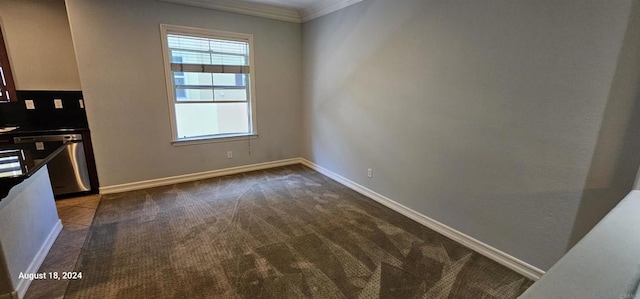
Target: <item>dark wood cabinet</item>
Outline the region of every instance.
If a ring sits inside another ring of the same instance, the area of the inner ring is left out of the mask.
[[[7,50],[5,44],[4,37],[2,33],[2,28],[0,28],[0,103],[5,102],[13,102],[17,101],[16,90],[13,75],[10,64]]]
[[[87,162],[87,166],[89,171],[89,178],[92,188],[92,193],[99,193],[99,185],[96,166],[95,161],[91,139],[90,131],[87,130],[82,132],[83,143]]]

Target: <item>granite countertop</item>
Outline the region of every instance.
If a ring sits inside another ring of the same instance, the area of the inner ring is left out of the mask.
[[[89,128],[65,127],[50,128],[39,126],[18,126],[18,128],[14,130],[5,132],[0,132],[0,136],[10,136],[27,135],[50,134],[61,133],[80,132],[89,131]]]
[[[75,142],[68,142],[60,145],[57,149],[52,150],[48,150],[44,156],[42,151],[37,149],[35,143],[16,144],[4,145],[0,146],[0,200],[8,195],[9,190],[35,173],[61,152],[70,144]]]

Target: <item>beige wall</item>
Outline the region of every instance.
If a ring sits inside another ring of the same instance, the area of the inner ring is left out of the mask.
[[[114,0],[66,0],[83,89],[101,186],[108,186],[297,157],[300,155],[301,75],[301,25],[297,24],[148,0],[136,1]],[[175,147],[171,145],[171,131],[159,27],[161,23],[254,34],[258,139]],[[233,151],[233,159],[226,159],[226,151]]]
[[[624,38],[632,0],[603,1],[409,0],[398,1],[368,0],[303,25],[304,110],[303,157],[432,218],[544,270],[555,262],[630,190],[639,161],[638,113],[633,113],[638,99],[638,63],[637,38]],[[373,168],[373,179],[367,178],[367,168]]]
[[[17,89],[22,90],[81,90],[80,83],[65,6],[63,0],[1,0],[0,5],[0,19]]]

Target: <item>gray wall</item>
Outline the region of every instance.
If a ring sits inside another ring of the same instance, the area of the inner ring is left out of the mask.
[[[302,72],[301,25],[154,1],[66,0],[83,89],[101,186],[108,186],[296,157],[300,155],[301,76]],[[159,27],[162,23],[254,34],[258,130],[259,138],[250,142],[251,156],[249,156],[249,141],[236,141],[177,147],[171,146],[171,131]],[[234,152],[233,159],[226,159],[228,149]]]
[[[400,1],[368,0],[303,25],[304,110],[303,157],[464,233],[545,270],[555,262],[631,189],[639,161],[628,153],[639,150],[629,128],[638,121],[631,113],[637,98],[637,60],[640,51],[628,51],[635,46],[623,44],[632,0],[600,1],[567,0],[525,1],[404,0]],[[374,168],[373,179],[366,178],[367,168]]]
[[[2,27],[17,90],[81,90],[80,82],[64,0],[1,0],[0,5],[0,23]]]
[[[595,148],[585,190],[582,196],[571,237],[572,244],[576,242],[607,212],[621,200],[632,188],[638,165],[640,161],[640,120],[640,1],[633,0],[628,23],[623,44],[618,57],[617,66],[610,89],[598,137],[598,142]]]
[[[635,81],[628,83],[631,85],[635,86],[636,96],[637,101],[633,107],[635,110],[628,112],[636,115],[640,113],[640,98],[640,79],[637,79],[640,73],[640,56],[636,53],[640,53],[640,1],[635,1],[631,19],[628,27],[626,47],[623,51],[623,56],[625,53],[632,58],[629,59],[636,59],[631,63],[625,64],[627,73],[631,74],[629,77],[633,78],[634,72],[636,75]],[[640,168],[637,173],[634,188],[636,190],[640,190]],[[635,128],[640,128],[640,124],[637,124]],[[640,156],[635,153],[636,156]],[[637,136],[640,132],[638,132]]]

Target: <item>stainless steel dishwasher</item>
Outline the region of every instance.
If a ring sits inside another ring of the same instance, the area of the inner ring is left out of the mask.
[[[85,153],[81,134],[65,134],[61,135],[54,135],[32,136],[14,137],[14,143],[31,143],[35,144],[36,151],[34,159],[44,159],[50,153],[54,151],[62,145],[71,142],[65,149],[47,164],[47,166],[54,195],[62,195],[81,192],[90,191],[91,189]]]

